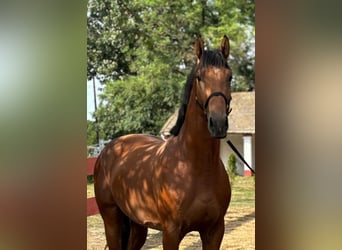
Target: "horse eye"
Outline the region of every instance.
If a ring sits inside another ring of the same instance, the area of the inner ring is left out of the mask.
[[[197,80],[200,81],[201,81],[201,77],[199,76],[197,76]]]
[[[233,77],[231,75],[229,78],[229,82],[231,82]]]

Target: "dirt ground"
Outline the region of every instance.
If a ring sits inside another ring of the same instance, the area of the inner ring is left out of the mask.
[[[225,234],[221,246],[221,250],[236,250],[240,249],[247,250],[255,249],[255,212],[254,208],[239,208],[235,206],[230,208],[225,218]],[[102,225],[102,220],[99,214],[88,218],[88,230],[87,234],[88,242],[87,250],[103,250],[105,245],[105,240],[104,229]],[[150,229],[149,228],[147,240],[142,250],[162,250],[162,232]],[[185,250],[194,250],[201,249],[201,241],[198,232],[189,232],[181,242],[180,249]]]
[[[244,187],[243,193],[245,191],[246,184],[249,191],[253,191],[252,195],[246,196],[241,196],[241,191],[237,191],[234,196],[234,187],[233,189],[233,193],[231,206],[229,207],[225,217],[225,233],[220,250],[250,250],[255,249],[255,216],[254,193],[254,184],[249,181],[247,183],[242,178],[240,182]],[[103,250],[106,244],[102,219],[99,214],[95,216],[91,216],[87,218],[87,250]],[[142,250],[162,250],[162,232],[150,229],[149,228],[147,240]],[[180,247],[181,250],[196,250],[201,249],[201,241],[198,232],[189,232],[182,241]],[[240,190],[240,187],[236,187],[236,190]]]

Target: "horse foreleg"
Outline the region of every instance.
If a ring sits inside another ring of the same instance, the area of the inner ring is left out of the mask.
[[[179,245],[184,236],[184,235],[181,234],[179,230],[173,230],[163,229],[163,241],[162,239],[163,245],[163,250],[177,250],[179,249]]]
[[[146,240],[147,234],[147,228],[136,223],[132,221],[131,222],[130,235],[129,237],[127,250],[140,250],[144,244]]]
[[[199,232],[202,242],[202,249],[205,250],[219,250],[223,238],[224,232],[224,219],[222,218],[219,222],[214,225],[216,226],[209,227],[204,229]]]
[[[122,250],[122,226],[124,222],[125,216],[118,207],[114,206],[107,206],[105,207],[98,207],[100,208],[100,212],[104,222],[106,239],[107,243],[107,246],[109,250]]]

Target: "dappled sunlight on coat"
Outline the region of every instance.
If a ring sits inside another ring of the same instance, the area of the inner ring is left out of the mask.
[[[224,217],[230,201],[231,190],[228,177],[223,164],[220,159],[220,139],[226,136],[228,125],[228,117],[230,105],[230,82],[232,73],[227,63],[229,52],[229,40],[225,35],[218,51],[204,50],[204,44],[202,39],[197,39],[195,45],[195,51],[198,61],[188,79],[185,89],[184,98],[176,125],[172,130],[172,134],[166,141],[154,136],[139,134],[132,134],[113,139],[103,150],[96,161],[94,176],[95,195],[101,215],[104,221],[107,242],[109,249],[140,249],[146,240],[147,226],[163,231],[163,250],[176,250],[184,236],[191,231],[198,231],[201,236],[203,248],[209,250],[218,250],[220,246],[224,232]]]

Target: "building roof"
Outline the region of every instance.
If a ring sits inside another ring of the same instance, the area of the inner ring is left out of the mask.
[[[228,133],[240,133],[244,134],[246,133],[255,134],[255,91],[249,92],[234,92],[231,94],[232,98],[230,105],[233,111],[229,114],[229,126]],[[163,137],[167,137],[170,133],[169,132],[174,125],[177,119],[178,109],[167,121],[164,125],[160,131]]]
[[[255,91],[249,92],[233,92],[232,95],[231,105],[232,111],[229,116],[229,126],[228,133],[248,133],[255,134]]]

